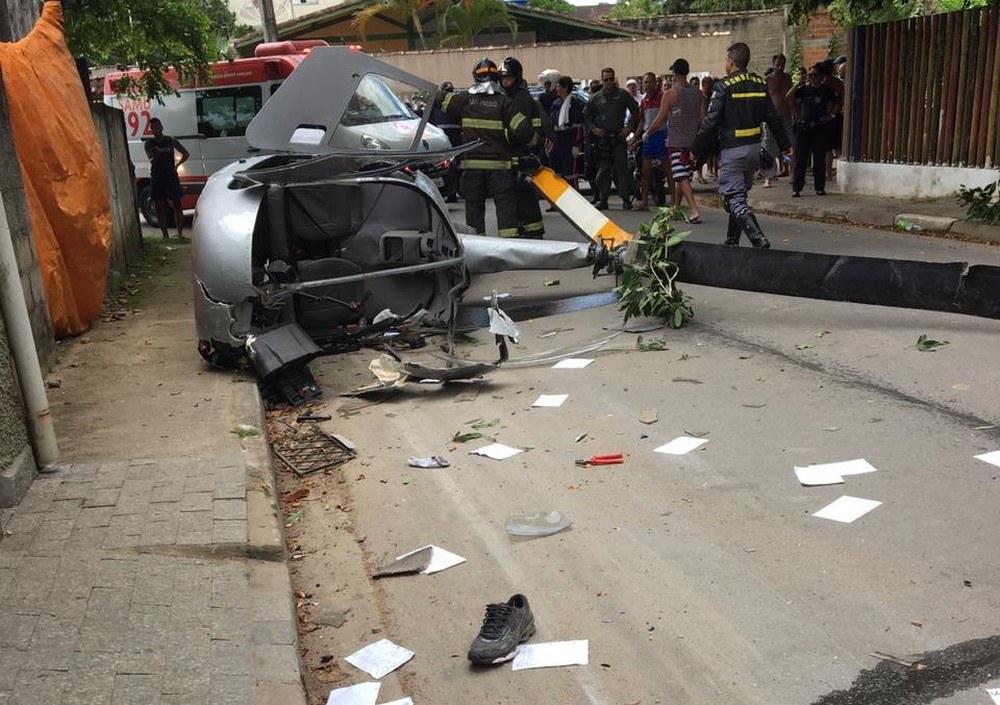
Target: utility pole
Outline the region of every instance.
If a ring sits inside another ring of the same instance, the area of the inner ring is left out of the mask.
[[[276,26],[276,21],[273,4],[272,0],[258,0],[262,19],[262,27],[264,42],[274,42],[278,41],[278,34]]]

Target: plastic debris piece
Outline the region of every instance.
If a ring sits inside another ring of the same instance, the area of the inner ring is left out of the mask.
[[[498,308],[488,308],[489,324],[489,331],[496,335],[501,335],[509,337],[516,344],[520,336],[520,331],[514,322],[505,312]]]
[[[451,463],[443,456],[435,455],[427,457],[418,457],[412,456],[408,458],[407,462],[410,467],[425,468],[441,468],[448,467]]]
[[[658,410],[654,408],[644,410],[640,413],[639,420],[641,423],[649,425],[658,422]]]
[[[511,535],[533,537],[547,536],[566,529],[574,523],[557,510],[538,510],[524,515],[508,518],[505,524],[506,531]]]

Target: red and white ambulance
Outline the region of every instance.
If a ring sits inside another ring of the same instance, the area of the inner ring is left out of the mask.
[[[118,94],[118,81],[124,74],[138,79],[140,71],[110,72],[104,77],[104,104],[123,110],[141,212],[148,223],[156,225],[156,209],[150,198],[149,163],[144,151],[143,140],[152,136],[149,126],[151,117],[161,118],[165,134],[179,139],[192,155],[179,169],[184,209],[193,209],[209,177],[221,168],[251,153],[245,134],[247,126],[263,105],[315,46],[328,46],[322,39],[266,43],[256,46],[254,57],[212,63],[210,81],[203,85],[181,85],[172,69],[165,74],[177,93],[163,96],[161,102]],[[372,150],[397,148],[396,139],[405,140],[421,119],[406,105],[405,98],[376,77],[366,77],[359,88],[358,103],[364,106],[353,128],[338,135],[338,139],[356,141],[358,145],[344,143],[345,147],[361,147]],[[448,149],[449,141],[442,131],[428,124],[423,135],[424,148],[430,150]]]

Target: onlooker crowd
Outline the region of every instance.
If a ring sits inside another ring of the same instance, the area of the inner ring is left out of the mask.
[[[810,165],[815,193],[824,196],[843,129],[843,77],[848,59],[844,56],[797,70],[793,78],[786,70],[787,58],[775,53],[763,78],[748,71],[749,48],[738,42],[727,49],[725,78],[692,73],[688,60],[678,57],[663,76],[651,71],[620,80],[614,67],[603,68],[600,79],[578,82],[554,68],[541,71],[530,94],[519,62],[511,56],[503,60],[497,72],[499,86],[492,75],[473,89],[505,94],[513,111],[504,120],[528,120],[533,137],[510,146],[502,168],[513,171],[510,179],[490,182],[506,184],[502,197],[506,209],[504,236],[541,237],[543,229],[536,196],[523,174],[540,161],[578,189],[586,180],[597,208],[606,210],[614,187],[624,210],[648,210],[651,198],[659,205],[686,205],[688,223],[702,222],[691,182],[716,178],[730,219],[729,244],[737,244],[742,233],[757,247],[768,244],[746,202],[746,191],[762,176],[765,189],[776,179],[791,176],[792,196],[801,196]],[[468,120],[449,106],[444,94],[455,92],[450,81],[443,84],[431,118],[446,130],[453,144],[468,142],[477,118]],[[460,185],[461,158],[447,179],[450,202]],[[515,196],[518,225],[513,229],[510,201]],[[476,205],[475,229],[481,231],[480,205]],[[463,168],[474,168],[474,159]]]

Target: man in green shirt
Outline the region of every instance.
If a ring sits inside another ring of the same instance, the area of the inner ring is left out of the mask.
[[[626,137],[637,129],[639,114],[639,105],[628,92],[617,85],[614,68],[603,68],[602,73],[602,90],[592,96],[586,107],[584,118],[598,157],[598,171],[596,179],[596,188],[599,199],[595,207],[602,210],[608,207],[612,173],[623,201],[623,210],[631,210],[634,185],[628,163],[626,148]]]

